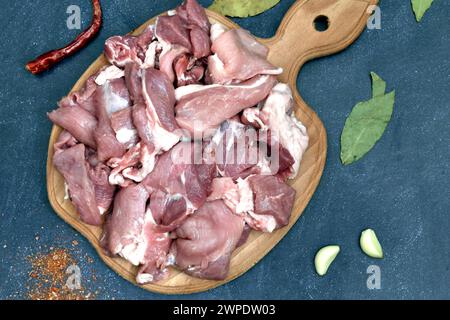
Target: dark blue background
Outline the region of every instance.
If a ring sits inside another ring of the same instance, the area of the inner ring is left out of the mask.
[[[298,80],[298,87],[303,97],[319,114],[328,132],[329,149],[327,163],[319,188],[301,218],[279,245],[250,271],[233,282],[211,291],[184,297],[198,299],[293,299],[450,298],[450,86],[450,2],[437,0],[420,24],[415,21],[409,1],[382,0],[382,30],[366,30],[358,40],[344,52],[309,63],[302,70]],[[69,42],[79,32],[66,27],[66,8],[73,3],[82,7],[83,27],[90,22],[90,0],[57,0],[11,1],[1,0],[0,21],[2,36],[0,43],[1,78],[0,91],[0,155],[0,298],[25,298],[29,267],[27,256],[46,251],[51,247],[68,247],[78,260],[85,279],[94,271],[98,281],[82,284],[103,299],[151,299],[174,298],[147,292],[124,280],[103,264],[89,243],[54,213],[47,199],[45,176],[47,145],[51,127],[46,115],[100,53],[105,39],[112,35],[127,33],[153,16],[176,5],[180,1],[118,0],[102,1],[105,15],[103,28],[98,38],[91,45],[43,76],[32,76],[23,69],[26,61],[45,51]],[[349,167],[341,166],[339,159],[339,138],[346,117],[356,103],[371,97],[369,71],[375,71],[387,81],[389,90],[396,89],[397,97],[393,118],[380,142],[364,159]],[[277,7],[257,17],[236,21],[260,37],[272,37],[284,14],[295,0],[282,0]],[[341,244],[342,250],[326,277],[320,278],[314,273],[313,258],[317,249],[331,243]],[[358,240],[360,231],[368,227],[375,229],[384,248],[385,260],[368,259],[359,249]],[[367,290],[367,267],[373,263],[381,268],[381,290]],[[86,263],[86,255],[95,259],[92,264]],[[71,246],[74,239],[80,245]]]

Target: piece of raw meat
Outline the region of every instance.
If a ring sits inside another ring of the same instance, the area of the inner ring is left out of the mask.
[[[77,105],[72,106],[62,106],[48,114],[49,119],[55,124],[63,128],[67,131],[78,141],[86,145],[95,149],[96,147],[96,142],[94,136],[95,130],[98,123],[96,117],[88,111]]]
[[[149,195],[143,186],[134,184],[120,190],[116,195],[114,202],[114,207],[113,212],[108,219],[105,225],[105,232],[102,238],[108,252],[113,255],[120,255],[129,261],[134,265],[139,265],[143,259],[143,254],[145,251],[145,240],[143,236],[143,228],[146,221],[150,219],[146,214],[146,207]]]
[[[241,239],[244,228],[244,223],[243,218],[233,214],[231,210],[225,205],[223,201],[219,200],[206,203],[193,215],[188,218],[175,232],[177,237],[172,246],[169,260],[174,261],[175,265],[185,272],[193,276],[206,279],[219,280],[225,279],[228,274],[231,255],[233,251],[237,246]]]
[[[236,209],[240,201],[240,195],[238,186],[231,177],[219,177],[214,179],[213,179],[211,187],[212,191],[210,195],[208,196],[207,201],[223,200],[228,207],[235,213],[237,213]],[[253,198],[252,201],[253,206]]]
[[[119,79],[124,77],[124,70],[113,65],[109,65],[111,66],[104,67],[95,78],[95,83],[100,86],[102,86],[109,80]]]
[[[133,123],[132,116],[132,108],[130,107],[116,112],[111,115],[111,126],[114,131],[116,135],[116,139],[121,143],[128,149],[129,149],[138,143],[139,138],[138,137],[137,131]]]
[[[146,52],[144,62],[141,66],[142,68],[146,68],[151,67],[157,68],[157,67],[159,63],[159,56],[162,50],[162,46],[159,42],[155,40],[155,41],[151,42]]]
[[[296,193],[294,189],[286,184],[283,180],[275,176],[254,175],[248,178],[248,183],[254,195],[254,208],[253,212],[248,212],[249,215],[246,221],[253,229],[269,232],[287,225],[290,218]]]
[[[94,186],[96,203],[101,215],[105,214],[110,209],[113,199],[115,191],[115,186],[109,184],[108,179],[111,169],[98,160],[96,151],[86,147],[85,152],[86,164],[88,168],[88,175]],[[68,149],[74,147],[78,143],[74,137],[67,131],[63,131],[58,138],[57,142],[54,145],[55,152],[54,157],[61,161],[61,160],[68,161],[67,155],[62,157],[57,158],[58,155]],[[69,186],[65,180],[66,195],[65,199],[69,199]],[[70,153],[72,156],[76,155],[81,157],[81,152],[79,153]],[[66,172],[66,175],[70,175],[70,172]]]
[[[208,33],[210,29],[210,23],[204,8],[195,0],[185,0],[183,4],[176,9],[176,14],[181,17],[181,18],[187,26],[187,27],[191,29],[195,26],[199,27],[204,31]]]
[[[139,284],[144,284],[159,281],[166,278],[168,276],[169,272],[166,261],[168,256],[172,241],[168,233],[159,231],[154,220],[145,224],[144,229],[144,234],[147,244],[143,259],[136,278],[136,282]],[[147,208],[146,216],[152,216],[151,210]]]
[[[306,128],[303,125],[296,117],[293,109],[294,103],[291,90],[288,85],[279,83],[275,86],[270,94],[261,110],[255,108],[245,110],[244,115],[248,122],[255,122],[265,131],[268,138],[266,142],[271,145],[273,150],[278,150],[280,172],[287,171],[281,175],[293,178],[297,175],[303,155],[307,148],[309,143],[309,139]],[[248,114],[251,114],[251,120],[248,120]]]
[[[82,90],[75,92],[64,98],[59,103],[59,108],[48,115],[51,121],[67,130],[79,141],[92,148],[97,148],[97,143],[95,135],[100,135],[95,131],[99,124],[102,130],[108,132],[108,120],[104,121],[106,119],[102,115],[107,114],[109,119],[111,113],[122,109],[129,105],[129,100],[128,91],[123,80],[116,72],[113,66],[101,69],[96,75],[89,78],[86,84]],[[99,112],[99,100],[101,103],[101,107],[105,109],[105,112]],[[102,87],[95,82],[101,77]],[[103,156],[103,144],[99,155]],[[98,122],[96,116],[102,121]]]
[[[174,63],[178,57],[184,54],[188,54],[189,50],[183,46],[177,45],[173,45],[166,43],[162,43],[162,51],[159,57],[159,70],[165,73],[171,82],[174,82],[175,80]]]
[[[221,33],[214,41],[211,48],[214,55],[209,57],[208,64],[209,68],[208,70],[210,79],[212,79],[212,83],[224,84],[237,83],[250,79],[257,75],[277,75],[282,74],[283,70],[274,66],[267,61],[268,49],[257,41],[248,31],[241,29],[234,29]]]
[[[154,35],[154,26],[148,26],[141,35],[137,36],[126,35],[124,36],[114,36],[106,40],[104,48],[104,52],[106,57],[110,63],[118,67],[123,68],[130,63],[134,63],[140,65],[144,63],[146,56],[146,54]]]
[[[228,177],[217,178],[213,180],[212,186],[213,192],[208,196],[208,201],[221,200],[231,209],[234,214],[241,216],[248,225],[253,229],[269,233],[288,224],[290,218],[295,197],[295,190],[289,186],[280,177],[269,175],[253,175],[245,179],[238,179],[236,182],[232,179]]]
[[[134,181],[141,181],[153,170],[156,159],[153,148],[152,150],[147,144],[140,142],[125,152],[124,157],[118,158],[112,158],[108,161],[108,165],[113,169],[109,177],[110,184],[115,185],[119,185],[124,188]]]
[[[56,169],[63,175],[68,188],[71,200],[80,216],[82,221],[88,224],[95,225],[101,225],[103,222],[103,218],[100,210],[105,208],[99,208],[97,203],[96,196],[95,186],[90,177],[89,171],[90,169],[85,157],[85,146],[82,144],[78,144],[70,148],[56,153],[53,158],[53,163]]]
[[[220,127],[215,134],[206,148],[205,152],[212,160],[216,165],[218,173],[224,177],[232,177],[233,179],[244,178],[252,174],[261,173],[266,168],[262,168],[262,164],[265,164],[265,160],[266,156],[264,151],[258,144],[258,132],[252,127],[246,126],[239,122],[234,120],[226,120]]]
[[[109,184],[108,180],[111,170],[109,167],[100,162],[94,167],[90,166],[88,174],[91,180],[94,185],[95,195],[97,206],[101,215],[103,215],[108,212],[110,208],[113,201],[114,195],[116,188],[114,185]]]
[[[65,130],[60,133],[60,134],[57,140],[54,145],[54,154],[58,153],[74,146],[79,142],[67,131]]]
[[[227,27],[220,23],[215,23],[211,25],[210,30],[210,36],[211,42],[213,42],[221,36],[221,35],[229,30]]]
[[[95,97],[96,105],[96,115],[98,120],[98,124],[94,134],[97,147],[98,157],[102,162],[114,157],[122,157],[126,150],[126,145],[118,141],[111,124],[111,117],[113,113],[117,112],[129,107],[130,101],[124,78],[114,79],[115,80],[108,81],[96,91]]]
[[[174,112],[175,99],[173,86],[165,74],[160,71],[153,68],[141,69],[131,68],[126,70],[127,83],[132,84],[132,96],[135,103],[132,109],[132,122],[142,142],[133,147],[122,157],[114,157],[108,164],[114,168],[110,177],[110,183],[114,184],[127,185],[126,178],[137,182],[141,182],[153,169],[158,155],[171,149],[181,139],[181,132],[179,132],[175,119]]]
[[[171,16],[162,16],[158,17],[156,24],[155,31],[155,35],[160,43],[169,44],[173,46],[177,45],[185,48],[189,51],[191,51],[192,47],[190,40],[189,31],[185,26],[182,19],[177,15]]]
[[[159,57],[159,69],[165,73],[172,82],[177,80],[178,85],[184,85],[197,82],[190,79],[193,78],[203,78],[204,69],[199,68],[198,62],[195,69],[187,68],[180,76],[180,64],[178,68],[177,78],[175,79],[174,66],[178,59],[182,55],[188,55],[194,57],[194,62],[199,59],[209,56],[211,52],[210,48],[211,44],[209,34],[210,24],[205,11],[195,0],[190,0],[184,2],[181,6],[167,16],[160,16],[157,21],[155,33],[162,51]]]
[[[93,115],[95,115],[95,109],[94,94],[98,86],[95,81],[99,74],[96,74],[90,77],[89,77],[84,86],[81,90],[70,93],[70,94],[62,99],[58,103],[59,107],[80,107],[85,110],[89,112]]]
[[[142,69],[136,64],[127,64],[124,70],[126,86],[127,86],[131,102],[134,104],[143,103],[144,99],[143,100],[142,85]]]
[[[179,133],[175,132],[178,128],[174,115],[175,97],[173,85],[169,80],[164,73],[153,68],[148,68],[143,71],[142,79],[143,87],[143,94],[146,107],[145,110],[145,127],[136,126],[142,140],[149,144],[153,144],[158,152],[168,150],[179,141],[180,137]],[[136,124],[136,116],[135,121]]]
[[[195,58],[199,59],[205,57],[209,56],[211,53],[211,46],[209,33],[205,32],[202,28],[195,26],[190,30],[190,38],[192,45],[192,52]]]
[[[175,120],[174,110],[175,100],[174,88],[172,84],[165,74],[160,71],[153,68],[148,68],[142,71],[142,92],[145,105],[140,103],[134,106],[133,113],[133,121],[137,129],[139,136],[146,144],[154,146],[156,155],[162,151],[167,151],[177,143],[181,137],[179,132],[177,132],[178,126]]]
[[[120,255],[131,263],[136,266],[141,266],[136,279],[138,283],[145,283],[159,280],[164,277],[167,273],[164,263],[167,254],[169,250],[171,241],[167,234],[158,232],[155,229],[156,224],[151,211],[147,208],[149,194],[142,185],[133,184],[125,188],[121,189],[114,199],[114,211],[107,220],[101,242],[104,249],[111,255]]]
[[[106,163],[113,169],[109,177],[109,183],[113,185],[118,185],[122,187],[125,187],[131,184],[133,182],[123,177],[122,171],[126,169],[134,166],[138,164],[141,156],[141,143],[134,146],[127,151],[123,157],[119,158],[112,158]]]
[[[236,214],[243,217],[245,220],[249,219],[248,214],[254,211],[254,201],[253,190],[251,189],[247,179],[238,178],[236,181],[229,177],[220,177],[214,179],[212,185],[212,192],[208,197],[207,201],[221,200]]]
[[[201,157],[202,147],[201,143],[179,142],[174,148],[160,156],[153,171],[144,179],[143,184],[152,195],[152,201],[156,201],[158,205],[151,205],[155,218],[161,226],[160,230],[171,231],[180,225],[183,220],[204,204],[209,193],[212,180],[215,176],[215,170],[214,165],[206,164]],[[197,156],[201,158],[196,159]]]
[[[270,143],[270,131],[257,130],[253,127],[242,123],[237,119],[233,118],[224,122],[216,132],[207,145],[205,149],[205,155],[210,163],[215,163],[219,174],[223,177],[231,177],[235,180],[239,178],[245,179],[247,177],[254,174],[275,175],[284,176],[286,172],[290,172],[291,165],[293,165],[294,161],[289,152],[278,143]]]
[[[152,117],[155,122],[155,130],[160,131],[156,127],[157,125],[166,131],[171,132],[179,128],[178,127],[175,120],[174,110],[175,102],[175,93],[174,88],[165,74],[158,70],[153,68],[148,68],[143,71],[143,76],[142,80],[143,84],[143,93],[147,108],[151,114]],[[168,133],[161,132],[162,136],[160,140],[169,139],[163,136]],[[165,146],[165,143],[160,144]],[[155,145],[160,143],[154,143]]]
[[[187,130],[196,137],[211,136],[222,122],[233,117],[243,110],[249,107],[254,106],[267,97],[273,87],[276,83],[276,77],[265,75],[263,76],[258,76],[248,81],[238,85],[211,85],[205,86],[197,85],[193,85],[182,87],[176,89],[176,97],[178,101],[175,109],[176,113],[176,121],[180,127]]]
[[[122,172],[123,177],[129,180],[139,182],[143,181],[148,174],[152,171],[155,165],[156,159],[156,154],[154,149],[150,146],[144,143],[140,143],[136,146],[140,146],[139,155],[139,161],[137,167],[136,165],[129,167],[125,168]]]
[[[184,86],[194,84],[199,84],[204,77],[205,67],[201,61],[189,56],[188,54],[183,54],[178,56],[174,63],[174,68],[177,81],[177,87]]]

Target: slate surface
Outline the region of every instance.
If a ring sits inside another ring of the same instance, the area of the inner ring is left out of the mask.
[[[328,131],[329,152],[325,171],[319,187],[303,216],[281,243],[254,268],[235,281],[212,291],[184,297],[195,299],[359,299],[450,298],[450,185],[449,181],[450,171],[450,2],[437,0],[421,23],[416,23],[408,1],[388,0],[381,3],[382,30],[367,30],[347,51],[309,63],[302,70],[298,80],[298,86],[303,97],[318,113]],[[45,114],[54,108],[59,98],[66,94],[85,69],[101,52],[103,42],[108,36],[127,33],[151,17],[176,5],[180,1],[116,0],[103,1],[105,17],[101,34],[89,47],[44,75],[36,78],[24,70],[24,62],[40,53],[68,42],[79,32],[66,28],[67,8],[70,4],[80,5],[84,27],[90,21],[90,4],[88,0],[34,1],[1,1],[0,22],[2,37],[0,44],[1,77],[0,92],[0,153],[2,157],[0,168],[0,298],[26,298],[30,264],[27,257],[54,247],[68,247],[79,262],[85,280],[82,285],[97,293],[99,299],[153,299],[174,298],[147,292],[125,281],[104,265],[89,244],[53,212],[47,199],[45,179],[45,165],[51,124]],[[368,156],[350,167],[343,167],[339,161],[339,137],[346,117],[357,102],[370,97],[369,72],[374,70],[387,81],[389,90],[396,89],[397,97],[393,119],[382,139]],[[279,6],[260,16],[236,22],[259,36],[272,36],[293,0],[282,0]],[[314,273],[313,258],[317,248],[330,243],[340,243],[342,252],[326,277],[320,278]],[[377,231],[385,252],[385,259],[378,262],[363,255],[358,246],[359,232],[368,226]],[[368,290],[366,269],[373,264],[381,268],[381,290]],[[94,263],[87,263],[85,256],[92,257]],[[89,282],[93,272],[98,280]],[[80,245],[72,246],[73,239]]]

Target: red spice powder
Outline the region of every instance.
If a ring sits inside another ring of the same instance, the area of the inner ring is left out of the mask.
[[[70,254],[68,250],[63,248],[51,249],[47,254],[39,254],[28,258],[32,269],[29,274],[30,280],[30,286],[27,295],[29,299],[36,300],[86,300],[95,298],[93,294],[88,292],[84,288],[76,289],[71,289],[65,284],[70,275],[66,274],[66,270],[72,265],[76,264],[75,260]]]

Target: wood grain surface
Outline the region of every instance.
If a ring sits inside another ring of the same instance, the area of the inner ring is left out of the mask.
[[[258,39],[270,48],[269,61],[285,69],[279,80],[289,84],[293,91],[296,104],[296,115],[307,128],[310,139],[310,145],[303,158],[298,176],[288,183],[297,191],[291,219],[288,226],[269,234],[252,231],[247,242],[233,253],[229,275],[224,281],[216,281],[204,280],[191,277],[172,268],[169,278],[163,281],[142,286],[145,290],[167,294],[184,294],[205,291],[229,282],[246,272],[256,264],[282,239],[299,218],[310,200],[319,183],[325,164],[327,149],[326,131],[319,117],[302,99],[296,88],[297,76],[302,66],[309,60],[334,53],[344,49],[352,43],[364,29],[371,11],[369,6],[377,4],[378,0],[299,0],[293,5],[284,18],[275,36],[269,39]],[[47,187],[50,203],[59,216],[87,238],[97,251],[103,261],[124,278],[135,284],[136,268],[122,258],[112,258],[105,255],[99,245],[101,228],[90,226],[81,222],[77,213],[70,201],[64,199],[64,179],[52,164],[53,146],[62,129],[54,125],[49,142],[47,166]],[[102,54],[86,71],[76,83],[72,91],[81,89],[88,77],[108,63]],[[231,28],[240,27],[228,19],[216,13],[207,11],[211,22],[219,22]],[[315,21],[320,16],[322,21],[328,21],[328,29],[319,33],[315,28]],[[138,34],[155,21],[154,17],[132,33]]]

